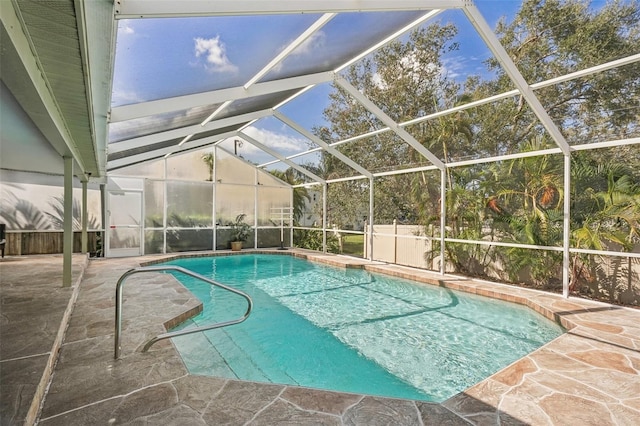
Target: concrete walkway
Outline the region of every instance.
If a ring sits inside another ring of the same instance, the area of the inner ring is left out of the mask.
[[[114,298],[115,283],[123,272],[144,262],[155,262],[168,256],[90,260],[82,277],[85,258],[74,258],[74,272],[80,280],[78,295],[51,382],[40,411],[38,425],[133,424],[202,425],[241,424],[432,425],[461,424],[637,425],[640,418],[640,311],[577,299],[566,300],[556,295],[456,277],[443,277],[410,268],[373,264],[339,256],[316,255],[298,250],[295,254],[318,261],[373,270],[526,304],[539,312],[562,323],[569,332],[475,386],[441,404],[339,393],[287,386],[189,375],[170,341],[159,342],[147,353],[139,352],[144,341],[165,330],[163,326],[182,314],[197,312],[201,304],[168,274],[140,274],[129,279],[125,287],[122,357],[113,360]],[[42,382],[43,363],[54,351],[44,337],[54,335],[73,291],[61,288],[62,257],[34,256],[6,259],[0,263],[0,281],[2,285],[2,357],[0,365],[0,424],[23,424],[38,383]]]

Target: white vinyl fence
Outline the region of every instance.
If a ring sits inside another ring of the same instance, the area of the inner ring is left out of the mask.
[[[373,260],[426,269],[431,270],[439,270],[440,259],[438,255],[431,261],[431,257],[432,243],[431,238],[424,236],[423,227],[418,225],[399,225],[395,222],[389,225],[374,225],[373,230]],[[368,227],[365,226],[364,253],[364,258],[368,257],[368,245],[369,237],[368,232]]]

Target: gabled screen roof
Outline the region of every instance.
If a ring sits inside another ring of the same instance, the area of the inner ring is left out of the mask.
[[[412,132],[429,120],[516,96],[522,97],[561,152],[569,153],[570,145],[530,88],[533,83],[540,87],[554,83],[543,81],[528,82],[519,72],[492,30],[500,17],[508,19],[520,5],[515,2],[479,2],[483,8],[468,1],[421,0],[297,1],[262,2],[258,1],[175,2],[144,0],[126,0],[116,5],[116,17],[119,21],[116,49],[107,169],[111,170],[236,138],[243,138],[255,149],[261,149],[269,160],[260,166],[302,167],[296,158],[315,157],[321,150],[348,164],[357,173],[369,178],[378,170],[368,170],[365,159],[349,158],[348,143],[373,144],[384,141],[404,150],[415,150],[416,164],[442,169],[449,159],[464,159],[469,153],[455,153],[450,157],[442,156],[437,146],[431,151],[415,139]],[[438,105],[436,113],[411,116],[404,122],[395,122],[403,106],[352,86],[344,77],[350,65],[367,58],[396,40],[406,40],[411,32],[441,18],[457,23],[460,39],[470,42],[466,48],[444,53],[446,73],[459,84],[488,60],[494,60],[498,69],[512,81],[513,91],[491,95],[486,99],[469,100],[466,105]],[[327,106],[327,82],[369,113],[368,124],[339,140],[329,134],[318,136],[325,119],[317,112]],[[296,153],[278,148],[289,146],[280,139],[287,131],[307,140],[307,149]],[[584,75],[638,61],[638,51],[618,64],[602,64],[589,70],[577,70]],[[305,102],[314,102],[324,107],[305,108]],[[396,164],[389,167],[407,167],[411,164]]]

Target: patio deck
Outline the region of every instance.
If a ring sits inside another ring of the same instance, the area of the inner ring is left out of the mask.
[[[61,288],[62,256],[6,257],[0,264],[2,320],[0,362],[0,424],[82,425],[87,424],[246,424],[445,425],[471,424],[600,425],[633,425],[640,419],[640,310],[556,295],[458,277],[444,276],[398,266],[375,264],[345,257],[294,251],[298,255],[317,261],[375,270],[448,287],[527,304],[539,312],[564,324],[568,332],[494,375],[441,404],[324,391],[295,387],[189,375],[170,341],[159,342],[147,354],[138,352],[148,338],[165,330],[163,325],[182,314],[197,312],[201,304],[169,275],[147,274],[130,277],[125,287],[122,357],[113,360],[114,290],[118,276],[141,263],[158,261],[168,256],[88,260],[82,256],[74,256],[74,288]],[[59,352],[50,383],[47,372]],[[70,321],[65,326],[65,312]]]

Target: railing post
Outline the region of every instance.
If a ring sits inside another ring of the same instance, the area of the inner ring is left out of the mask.
[[[368,248],[369,242],[368,233],[369,235],[368,228],[368,222],[369,221],[365,220],[363,225],[364,229],[364,241],[363,239],[364,253],[363,258],[368,258]]]
[[[393,259],[393,263],[397,265],[397,244],[398,240],[397,233],[397,219],[393,219],[393,230],[394,240]]]
[[[169,338],[223,327],[240,323],[246,320],[252,311],[253,306],[253,302],[250,296],[243,292],[209,279],[179,266],[150,266],[131,269],[124,273],[119,279],[116,285],[114,352],[114,359],[118,359],[121,351],[120,344],[122,329],[122,294],[124,281],[132,274],[146,272],[176,271],[195,278],[243,297],[247,302],[247,309],[243,317],[233,320],[217,323],[210,325],[160,334],[147,342],[141,352],[146,352],[152,345],[161,340]]]

